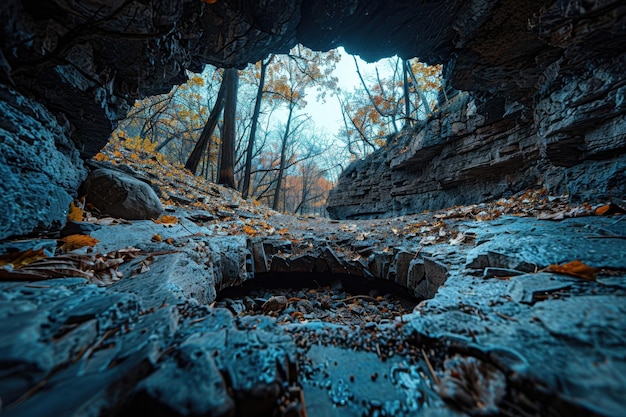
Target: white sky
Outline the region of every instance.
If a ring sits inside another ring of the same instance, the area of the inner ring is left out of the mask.
[[[316,90],[312,88],[305,98],[307,105],[302,111],[311,115],[317,128],[327,130],[333,137],[338,130],[344,128],[344,124],[339,103],[336,97],[327,93],[325,102],[316,102]],[[339,50],[341,58],[335,69],[334,74],[338,79],[338,86],[343,91],[352,92],[354,88],[361,85],[352,56],[347,53],[341,46]],[[357,56],[360,70],[367,82],[368,74],[375,74],[375,69],[378,65],[380,73],[385,73],[386,67],[377,63],[367,63]]]

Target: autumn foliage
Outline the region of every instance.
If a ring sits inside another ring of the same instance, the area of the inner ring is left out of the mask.
[[[569,275],[572,276],[582,278],[586,280],[593,281],[596,279],[596,275],[602,270],[600,269],[591,267],[582,262],[578,260],[576,260],[560,265],[549,265],[546,269],[546,271]]]

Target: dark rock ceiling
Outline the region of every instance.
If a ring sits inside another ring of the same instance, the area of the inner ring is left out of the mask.
[[[186,69],[199,72],[204,64],[241,67],[261,59],[271,52],[285,52],[298,42],[316,50],[326,50],[340,46],[371,61],[386,56],[418,57],[425,62],[446,64],[448,82],[460,89],[499,94],[521,100],[530,99],[539,78],[547,66],[563,55],[568,41],[568,31],[583,30],[590,13],[624,13],[615,1],[587,2],[536,0],[409,1],[307,0],[217,1],[211,4],[198,0],[135,1],[131,0],[95,1],[55,0],[45,2],[12,0],[1,5],[2,80],[44,104],[56,114],[68,119],[74,130],[73,138],[85,157],[92,155],[103,146],[116,120],[124,117],[130,104],[137,98],[169,91],[172,85],[184,82]],[[609,40],[605,48],[616,47]],[[554,27],[561,28],[555,36]]]

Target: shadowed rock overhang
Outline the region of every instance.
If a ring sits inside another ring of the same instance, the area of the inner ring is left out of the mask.
[[[623,25],[614,24],[624,12],[617,1],[589,2],[535,0],[526,2],[485,0],[479,1],[324,1],[265,0],[254,2],[218,1],[212,4],[198,0],[177,1],[98,1],[86,2],[13,0],[1,6],[2,27],[0,32],[2,81],[44,104],[56,115],[65,117],[73,127],[72,137],[85,157],[93,155],[104,145],[116,121],[123,118],[135,99],[168,91],[173,85],[185,82],[185,70],[200,71],[204,64],[240,67],[259,60],[271,53],[286,52],[298,42],[316,50],[328,50],[342,45],[350,52],[371,60],[396,54],[409,58],[416,56],[426,63],[445,63],[447,80],[458,89],[494,93],[519,99],[530,99],[534,88],[547,67],[568,52],[570,59],[623,52]],[[603,21],[604,32],[589,31],[590,22]],[[599,36],[603,41],[589,48],[587,42]]]

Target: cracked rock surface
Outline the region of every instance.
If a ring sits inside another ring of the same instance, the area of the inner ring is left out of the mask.
[[[449,210],[388,219],[345,221],[287,216],[237,199],[231,191],[208,185],[214,197],[205,212],[182,203],[163,207],[177,222],[97,220],[88,233],[99,241],[92,247],[72,250],[76,255],[114,252],[134,246],[134,255],[118,265],[116,278],[105,283],[71,276],[32,281],[3,279],[0,285],[0,393],[4,415],[134,415],[140,410],[166,416],[299,416],[340,416],[586,415],[621,416],[626,392],[624,346],[626,339],[626,221],[619,215],[546,220],[508,215],[480,221],[467,216],[454,218]],[[546,267],[578,259],[600,271],[591,280],[550,272]],[[3,241],[0,248],[33,245],[34,241]],[[54,238],[37,242],[54,252]],[[454,209],[462,213],[481,209],[469,207]],[[421,290],[423,281],[429,283],[427,294]]]

